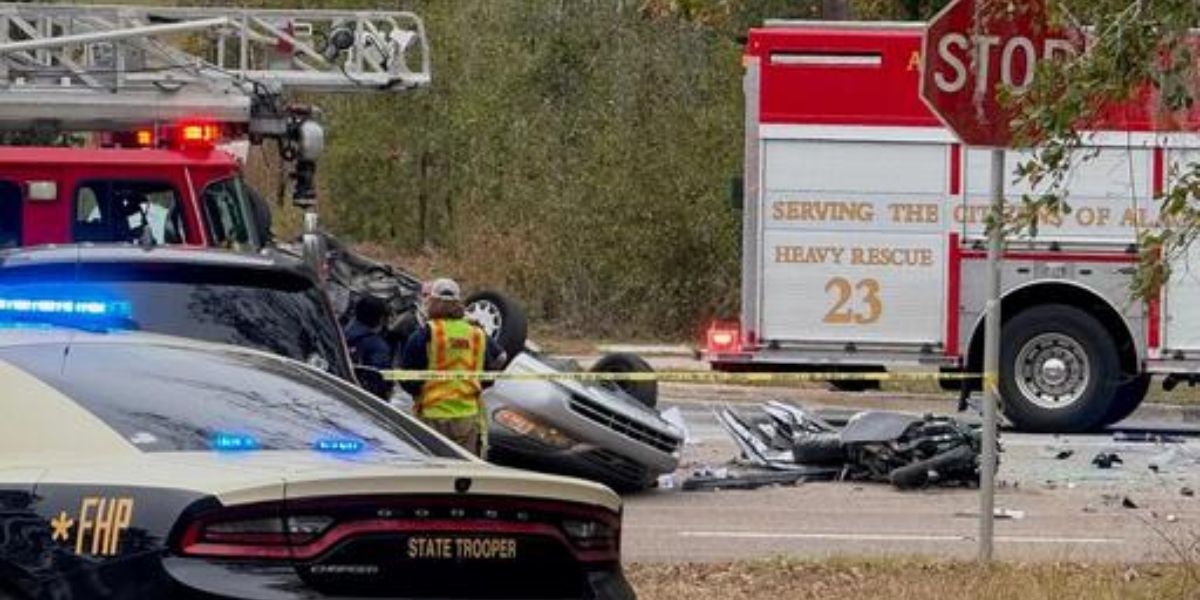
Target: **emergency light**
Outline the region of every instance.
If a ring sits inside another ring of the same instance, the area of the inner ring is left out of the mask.
[[[226,433],[217,433],[212,437],[211,446],[214,450],[223,451],[240,451],[253,450],[259,447],[258,441],[253,437],[247,435],[243,435]]]
[[[91,299],[0,297],[0,319],[33,319],[58,317],[96,319],[130,317],[130,307],[128,303]]]
[[[351,454],[361,452],[364,448],[363,442],[353,439],[343,439],[332,438],[328,439],[320,439],[314,443],[314,449],[321,452],[340,454]]]

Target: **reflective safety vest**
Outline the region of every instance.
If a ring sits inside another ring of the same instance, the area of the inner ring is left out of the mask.
[[[440,320],[429,321],[430,334],[427,347],[429,369],[441,372],[481,372],[484,368],[486,348],[486,334],[479,328],[462,319]],[[478,380],[457,380],[453,381],[428,381],[424,383],[418,407],[420,417],[439,419],[470,417],[480,413],[482,388]]]

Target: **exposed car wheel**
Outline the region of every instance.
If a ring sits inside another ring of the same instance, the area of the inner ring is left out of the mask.
[[[1100,425],[1111,425],[1119,422],[1130,416],[1140,405],[1149,390],[1151,383],[1151,375],[1143,373],[1121,384],[1116,393],[1115,400]]]
[[[1019,430],[1041,432],[1079,432],[1091,430],[1100,424],[1115,402],[1121,375],[1119,359],[1114,342],[1102,324],[1086,312],[1068,305],[1045,305],[1032,308],[1018,314],[1003,325],[999,384],[1005,414]]]
[[[466,300],[466,316],[480,325],[501,347],[508,355],[510,359],[523,351],[527,336],[527,327],[526,316],[523,309],[519,303],[496,291],[486,290],[470,295]]]
[[[612,353],[601,358],[591,367],[591,371],[601,373],[651,373],[655,370],[641,356],[631,353]],[[658,387],[657,381],[613,381],[613,385],[619,388],[642,404],[649,408],[655,408],[657,403]]]

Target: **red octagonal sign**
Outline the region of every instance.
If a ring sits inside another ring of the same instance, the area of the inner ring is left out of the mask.
[[[967,145],[978,146],[1008,147],[1012,139],[1011,122],[1015,106],[1002,107],[996,93],[1002,85],[1018,95],[1031,86],[1037,63],[1048,59],[1067,58],[1081,46],[1079,35],[1069,36],[1050,28],[1043,0],[953,0],[926,27],[922,52],[921,96],[933,112]]]

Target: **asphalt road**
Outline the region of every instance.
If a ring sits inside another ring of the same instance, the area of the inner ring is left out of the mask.
[[[744,491],[683,492],[678,489],[659,489],[626,498],[623,552],[626,561],[698,562],[787,555],[813,557],[836,555],[924,555],[970,559],[977,554],[978,492],[964,488],[901,492],[882,484],[826,482]],[[1200,541],[1200,497],[1185,495],[1184,487],[1200,492],[1200,440],[1178,443],[1116,442],[1111,435],[1054,436],[1005,433],[996,505],[1014,516],[996,522],[996,555],[1006,559],[1138,561],[1174,560]],[[834,394],[821,391],[663,385],[663,407],[680,406],[692,436],[676,479],[677,484],[702,466],[720,467],[735,457],[737,451],[712,416],[712,408],[722,402],[746,403],[778,398],[818,406],[892,407],[916,412],[953,411],[952,402],[940,398]],[[1125,462],[1110,471],[1091,466],[1092,457],[1101,452],[1116,452]],[[1149,408],[1133,419],[1161,421],[1161,414]],[[1074,451],[1067,459],[1055,458],[1063,449]],[[1158,473],[1149,468],[1151,462],[1163,463]]]

